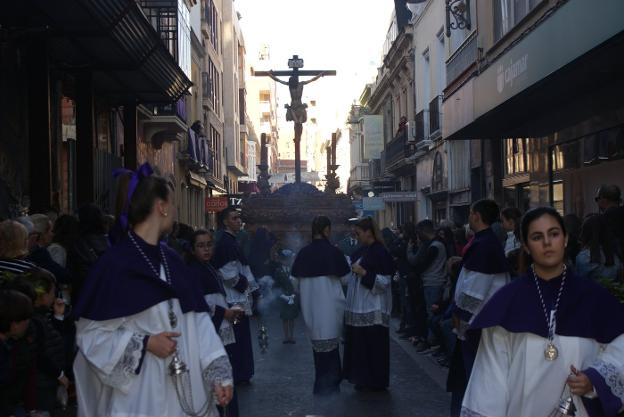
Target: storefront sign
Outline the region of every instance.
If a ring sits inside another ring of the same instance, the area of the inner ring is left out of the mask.
[[[513,47],[475,79],[475,118],[479,117],[503,103],[624,30],[624,0],[603,0],[598,3],[587,0],[570,0],[564,4],[547,19]]]
[[[242,192],[241,194],[232,194],[228,195],[229,206],[236,208],[239,208],[242,204],[243,196]]]
[[[364,211],[380,211],[385,209],[385,204],[383,199],[379,197],[363,197],[362,202],[362,206]]]
[[[403,192],[389,192],[381,194],[381,198],[386,202],[415,202],[418,196],[417,192],[411,191],[405,191]]]
[[[205,202],[205,211],[208,213],[215,213],[220,211],[228,207],[228,197],[206,197]]]

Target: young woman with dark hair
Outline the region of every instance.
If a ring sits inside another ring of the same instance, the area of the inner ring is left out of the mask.
[[[565,249],[568,239],[562,216],[549,206],[527,211],[521,223],[523,249],[530,258],[530,270],[497,292],[474,319],[469,335],[481,330],[480,345],[463,403],[462,416],[488,416],[527,417],[551,415],[560,405],[560,401],[570,399],[576,409],[576,416],[614,416],[624,408],[624,321],[624,306],[603,288],[592,281],[576,275],[565,265]]]
[[[129,417],[152,415],[180,416],[199,413],[214,417],[219,415],[216,405],[226,405],[232,397],[232,375],[227,355],[213,324],[199,284],[180,257],[161,240],[171,229],[177,213],[173,190],[166,180],[152,174],[151,168],[145,163],[128,181],[131,190],[120,194],[131,199],[120,206],[126,207],[127,229],[117,244],[108,250],[92,268],[76,307],[78,352],[74,365],[77,390],[79,416],[123,415]],[[175,384],[171,368],[182,372],[174,374],[187,381],[183,390]],[[181,368],[180,360],[187,364],[185,372]]]
[[[190,268],[195,274],[201,285],[206,302],[210,308],[210,312],[214,326],[220,336],[221,340],[227,351],[231,345],[236,343],[233,327],[233,323],[237,322],[242,313],[242,310],[229,308],[226,299],[226,294],[221,275],[210,263],[214,252],[214,239],[211,233],[207,230],[199,229],[190,236],[191,253],[188,262]],[[236,394],[235,393],[232,400],[227,406],[227,416],[234,417],[238,417],[238,407]]]
[[[354,385],[356,390],[371,390],[376,391],[385,390],[389,384],[389,322],[391,310],[391,299],[390,282],[396,269],[393,259],[386,249],[374,220],[367,216],[356,223],[356,235],[363,247],[352,256],[352,274],[348,281],[347,296],[347,305],[345,315],[345,341],[344,368],[345,378]]]
[[[513,251],[521,247],[520,225],[522,214],[520,210],[514,207],[509,207],[501,210],[501,215],[502,225],[507,234],[504,250],[506,256],[510,254]]]
[[[312,242],[300,250],[295,259],[291,269],[291,274],[295,291],[298,295],[303,318],[313,349],[315,371],[314,394],[322,395],[338,392],[342,377],[339,345],[343,327],[345,301],[341,280],[351,272],[345,256],[339,249],[330,243],[331,225],[329,218],[320,215],[312,221]]]
[[[579,238],[582,248],[576,257],[575,266],[578,274],[595,280],[602,279],[616,280],[621,276],[622,270],[622,265],[621,260],[615,252],[613,246],[613,241],[610,237],[606,218],[602,215],[591,215],[584,220]]]

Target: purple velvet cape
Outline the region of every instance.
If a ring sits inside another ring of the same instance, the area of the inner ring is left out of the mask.
[[[243,265],[248,265],[247,260],[237,241],[235,236],[224,230],[221,236],[216,243],[215,252],[211,260],[211,264],[215,269],[219,269],[233,261],[238,261]],[[233,286],[234,289],[242,293],[248,288],[249,284],[247,277],[239,273],[239,279],[237,284]]]
[[[356,251],[351,258],[353,263],[359,260],[359,264],[367,271],[366,275],[360,279],[360,283],[369,289],[373,288],[375,283],[376,275],[393,275],[396,271],[396,265],[392,257],[383,244],[382,244],[377,241],[368,246],[364,246]]]
[[[474,238],[466,252],[463,259],[463,266],[471,271],[487,274],[495,274],[509,272],[509,265],[504,253],[504,249],[497,237],[490,227],[475,234]]]
[[[188,265],[189,269],[199,284],[202,290],[204,295],[215,294],[220,294],[226,296],[225,290],[219,278],[216,274],[217,271],[210,265],[202,263],[196,259],[192,259]],[[215,306],[215,310],[212,318],[213,324],[217,330],[221,327],[222,322],[224,318],[225,309],[220,306]]]
[[[323,276],[329,276],[342,277],[350,272],[350,268],[344,255],[338,248],[334,246],[326,239],[313,239],[312,242],[300,250],[296,257],[291,270],[291,276],[299,278],[305,278]]]
[[[219,269],[230,262],[235,261],[239,261],[244,265],[248,265],[247,259],[239,246],[235,236],[224,230],[220,237],[216,243],[215,252],[211,261],[212,266]]]
[[[92,320],[101,321],[130,316],[141,312],[169,299],[178,299],[183,312],[208,312],[209,309],[202,295],[199,284],[177,253],[162,242],[157,245],[150,245],[133,233],[136,241],[158,271],[161,263],[160,246],[165,254],[170,274],[171,286],[157,276],[129,238],[125,237],[107,251],[91,269],[75,307],[73,314],[75,318],[81,317]]]
[[[556,331],[557,335],[593,339],[602,344],[607,344],[624,333],[624,306],[602,286],[589,279],[575,275],[569,267],[557,314],[557,326]],[[471,340],[477,330],[496,326],[500,326],[513,333],[532,333],[547,338],[548,328],[532,273],[530,273],[519,277],[498,291],[486,304],[482,310],[475,318],[471,326]],[[590,367],[584,371],[592,382],[598,394],[598,399],[590,400],[583,398],[586,407],[591,416],[615,416],[622,403],[618,398],[614,396],[597,371]],[[547,310],[553,309],[562,279],[558,277],[548,281],[538,280]]]

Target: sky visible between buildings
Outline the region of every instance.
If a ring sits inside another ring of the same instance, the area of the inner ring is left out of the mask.
[[[317,121],[322,138],[329,139],[333,131],[344,128],[350,105],[357,101],[366,83],[372,82],[381,63],[382,48],[391,19],[394,2],[389,0],[237,0],[234,5],[241,16],[240,25],[244,35],[248,63],[259,70],[288,70],[287,61],[295,53],[305,60],[305,70],[337,70],[337,76],[323,78],[304,87],[304,102],[317,101]],[[344,131],[337,157],[340,168],[338,172],[343,190],[345,189],[349,168],[348,137]],[[278,85],[280,135],[292,135],[292,123],[286,124],[284,104],[291,102],[287,86]],[[259,67],[257,63],[260,51],[265,44],[270,46],[270,62]]]

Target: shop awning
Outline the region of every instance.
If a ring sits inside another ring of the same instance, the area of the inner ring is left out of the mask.
[[[133,0],[22,0],[3,4],[0,20],[7,28],[32,32],[47,39],[51,62],[59,69],[92,71],[96,90],[120,101],[135,99],[142,103],[167,102],[175,101],[185,94],[192,84],[165,46],[158,33],[148,20],[138,3]]]
[[[450,95],[444,105],[446,113],[452,113],[461,105],[465,114],[461,123],[457,122],[452,127],[446,126],[445,138],[449,140],[478,139],[496,139],[516,137],[538,137],[547,135],[621,106],[621,93],[624,89],[624,79],[621,74],[624,63],[624,2],[617,0],[604,0],[598,8],[591,0],[572,0],[564,3],[536,28],[520,39],[465,86],[464,91]]]

